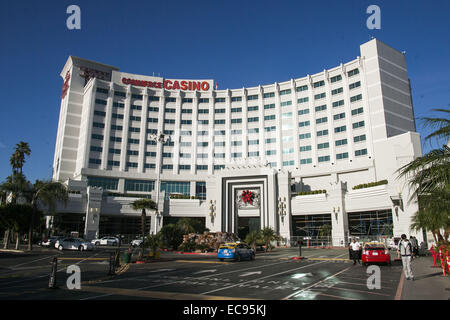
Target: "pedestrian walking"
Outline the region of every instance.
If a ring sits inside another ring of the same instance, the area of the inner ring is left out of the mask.
[[[351,258],[354,262],[354,266],[357,262],[360,264],[362,263],[360,262],[361,256],[361,246],[359,242],[354,238],[353,238],[352,242],[351,242],[349,247]]]
[[[414,280],[414,277],[412,273],[411,266],[411,262],[413,251],[411,242],[408,240],[406,235],[402,233],[401,237],[401,240],[398,245],[398,254],[399,258],[401,257],[402,261],[403,269],[407,280]]]
[[[412,236],[413,241],[412,245],[413,249],[414,257],[418,257],[419,255],[419,246],[417,238],[414,236]]]

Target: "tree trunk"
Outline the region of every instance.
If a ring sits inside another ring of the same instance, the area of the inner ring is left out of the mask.
[[[5,232],[4,245],[4,249],[8,249],[8,247],[10,239],[10,229],[7,229]]]
[[[20,242],[20,234],[18,233],[16,233],[16,244],[15,249],[18,250],[19,250]]]
[[[28,250],[32,251],[32,238],[34,226],[34,218],[36,211],[36,209],[34,205],[33,207],[32,216],[31,218],[28,235]]]

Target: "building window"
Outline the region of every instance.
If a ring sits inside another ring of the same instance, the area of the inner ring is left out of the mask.
[[[170,194],[176,193],[177,194],[184,194],[182,195],[190,196],[190,182],[169,181],[162,181],[161,184],[161,191],[165,191],[165,199],[169,199]],[[166,165],[169,166],[173,166],[171,165]]]
[[[106,94],[110,93],[109,92],[109,90],[104,88],[97,87],[96,92]]]
[[[330,78],[331,83],[334,83],[342,80],[342,76],[340,75],[335,76]]]
[[[338,146],[347,145],[347,139],[343,139],[335,141],[335,145]]]
[[[139,151],[133,150],[127,150],[127,155],[136,156],[138,156],[139,155]]]
[[[316,124],[327,123],[327,117],[322,117],[324,118],[320,118],[316,119]]]
[[[338,120],[346,118],[345,117],[345,113],[338,113],[340,114],[336,114],[333,116],[334,120]]]
[[[311,133],[303,133],[305,134],[301,134],[299,135],[299,139],[306,139],[311,138]]]
[[[312,162],[312,158],[305,158],[307,159],[302,159],[300,160],[300,164],[311,164]]]
[[[225,119],[216,119],[215,121],[214,119],[214,124],[225,124],[226,120],[225,122]],[[207,122],[209,121],[207,120],[203,120]],[[204,122],[203,124],[205,124]],[[200,123],[200,120],[199,121]]]
[[[366,136],[364,133],[363,135],[357,136],[354,137],[354,141],[355,143],[357,142],[361,142],[366,140]]]
[[[139,144],[139,139],[135,139],[129,138],[128,141],[129,144]]]
[[[101,163],[101,159],[90,158],[89,160],[89,164],[91,164],[100,165]]]
[[[182,119],[181,122],[182,125],[190,125],[192,124],[192,120],[186,120]],[[175,121],[174,119],[173,121]]]
[[[206,187],[206,182],[196,182],[196,197],[201,200],[206,200],[206,194],[207,196]]]
[[[269,93],[264,93],[263,97],[266,98],[268,98],[275,97],[275,93],[273,92]]]
[[[149,192],[153,191],[155,188],[155,181],[137,180],[130,180],[126,179],[125,182],[125,191]]]
[[[117,190],[118,188],[118,183],[119,179],[110,178],[96,177],[88,176],[87,179],[87,185],[89,186],[96,187],[100,187],[104,189],[105,190]]]
[[[359,70],[357,69],[352,69],[354,70],[350,70],[348,73],[348,77],[351,77],[355,75],[359,74]]]
[[[325,105],[319,105],[321,106],[316,106],[315,108],[315,112],[318,112],[323,111],[327,109],[327,106]]]
[[[346,126],[339,126],[341,127],[336,127],[334,130],[335,133],[345,132],[346,130]]]
[[[332,91],[332,95],[334,95],[339,94],[343,92],[343,88],[341,87],[333,90]]]
[[[226,99],[224,98],[215,98],[215,103],[224,103]]]
[[[259,128],[252,128],[248,129],[248,134],[257,133],[259,133]]]
[[[276,131],[276,127],[274,126],[270,126],[272,127],[266,127],[264,128],[265,132],[267,132]]]
[[[330,161],[330,156],[328,155],[326,156],[322,156],[318,157],[318,162],[326,162]]]
[[[172,108],[167,108],[163,111],[166,113],[176,113],[176,109]]]
[[[258,95],[249,95],[247,98],[247,100],[258,100]]]
[[[299,98],[297,101],[298,104],[304,103],[309,101],[309,97],[305,97],[303,98]]]
[[[234,113],[242,112],[242,107],[238,107],[237,108],[233,108],[232,107],[231,112]]]
[[[112,113],[112,118],[115,119],[123,119],[124,117],[124,115],[122,114]]]
[[[264,116],[264,120],[267,121],[274,120],[276,119],[276,115],[266,115],[268,116]]]
[[[173,170],[173,165],[169,164],[163,164],[162,167],[163,170]]]
[[[110,141],[113,142],[122,142],[122,138],[120,137],[110,136]]]
[[[104,136],[102,135],[96,134],[92,134],[92,139],[99,140],[103,140],[104,138]]]
[[[113,107],[122,108],[126,107],[125,106],[124,103],[114,102],[113,103]]]
[[[300,152],[304,152],[311,151],[312,148],[311,145],[307,145],[305,146],[300,146]]]
[[[220,170],[225,168],[225,165],[214,165],[214,170]]]
[[[285,90],[281,90],[280,92],[280,96],[283,95],[291,94],[291,89],[287,89]]]
[[[299,122],[299,127],[303,127],[308,126],[310,125],[310,121],[309,120],[307,121]]]
[[[114,95],[120,97],[126,97],[126,93],[124,92],[118,91],[114,91]]]
[[[242,157],[242,153],[231,153],[231,157],[234,158],[241,158]]]
[[[192,109],[182,109],[181,112],[183,114],[192,114]]]
[[[209,114],[209,109],[198,109],[198,113],[201,114]]]
[[[360,150],[356,150],[355,152],[355,156],[358,156],[367,155],[367,149],[362,149]]]
[[[199,98],[199,103],[209,103],[209,98]]]
[[[249,106],[248,109],[248,111],[257,111],[259,109],[258,106]]]
[[[325,142],[327,143],[322,143],[318,144],[318,148],[319,150],[321,149],[325,149],[329,148],[329,142]]]
[[[283,166],[294,166],[295,162],[294,160],[289,160],[291,161],[283,161]]]
[[[350,90],[353,89],[360,87],[361,85],[360,81],[357,81],[357,82],[350,84],[349,87]]]
[[[104,123],[93,122],[93,127],[102,128],[106,127],[105,126]]]
[[[314,83],[313,82],[313,87],[316,88],[326,85],[324,84],[326,83],[322,80]]]
[[[225,158],[225,153],[214,153],[214,158]]]
[[[339,107],[344,105],[344,100],[340,100],[332,103],[333,108]]]
[[[149,101],[159,101],[159,97],[157,96],[150,96],[148,97]]]
[[[119,167],[120,165],[120,161],[118,161],[108,160],[108,166],[110,166]]]
[[[359,95],[356,95],[350,98],[351,103],[352,102],[355,102],[360,100],[362,99],[362,95],[361,94],[357,94]]]
[[[306,91],[308,90],[308,86],[306,85],[302,85],[304,86],[300,86],[296,88],[296,90],[297,92]]]
[[[214,134],[215,136],[224,135],[226,134],[226,131],[224,130],[218,130],[214,131]]]
[[[363,107],[360,107],[360,108],[352,110],[352,116],[357,115],[363,113]]]
[[[280,106],[283,107],[292,105],[292,101],[284,101],[286,102],[281,102]]]
[[[259,121],[259,117],[250,117],[249,119],[248,117],[248,122],[258,122]]]
[[[321,94],[317,94],[314,96],[315,100],[317,100],[322,99],[326,97],[326,93],[319,93]]]
[[[242,97],[231,97],[231,102],[238,102],[242,101]]]
[[[102,147],[96,146],[91,146],[90,149],[90,151],[95,152],[102,152]]]
[[[324,136],[328,135],[328,129],[323,130],[317,131],[317,136]]]
[[[355,129],[360,128],[365,126],[365,125],[364,121],[360,121],[360,122],[353,123],[353,129]]]
[[[142,107],[138,105],[132,105],[130,106],[131,110],[142,110]]]
[[[94,110],[94,115],[104,117],[106,116],[106,112],[102,111],[100,111]]]
[[[336,159],[339,160],[348,158],[348,152],[344,152],[346,153],[342,153],[336,154]]]
[[[179,168],[181,170],[190,170],[191,169],[191,165],[180,165]]]
[[[175,119],[164,119],[164,123],[167,124],[175,124]]]
[[[276,150],[267,150],[266,153],[266,155],[276,155]]]
[[[182,101],[182,103],[192,103],[193,101],[193,99],[191,98],[183,98]]]
[[[298,115],[302,115],[309,114],[309,109],[303,109],[298,111]]]
[[[255,151],[253,152],[248,152],[248,157],[259,157],[259,151]]]

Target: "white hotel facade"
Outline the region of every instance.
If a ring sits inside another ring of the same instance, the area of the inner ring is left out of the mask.
[[[150,233],[157,231],[173,217],[200,217],[211,231],[241,232],[270,226],[286,239],[298,236],[317,236],[322,224],[331,224],[333,245],[343,245],[350,236],[366,237],[410,235],[410,219],[417,210],[417,203],[408,202],[409,192],[403,180],[397,180],[396,169],[421,155],[420,135],[416,132],[410,86],[404,54],[375,39],[360,46],[360,56],[337,67],[295,79],[247,88],[215,90],[213,80],[178,80],[120,72],[118,68],[100,63],[70,56],[61,73],[64,81],[53,168],[53,179],[66,182],[71,192],[67,206],[61,206],[58,211],[73,228],[79,227],[88,239],[104,234],[139,233],[139,212],[131,210],[130,203],[140,197],[157,198],[155,186],[159,176],[161,184],[158,201],[158,212],[148,212]],[[156,134],[163,134],[172,138],[166,144],[156,143],[151,136]],[[355,186],[384,180],[388,182],[372,187],[352,189]],[[192,196],[197,199],[170,199],[169,194],[176,193]],[[252,203],[242,201],[242,192],[251,191]],[[307,194],[315,190],[326,190],[321,193]],[[423,237],[420,232],[417,237],[421,242]]]

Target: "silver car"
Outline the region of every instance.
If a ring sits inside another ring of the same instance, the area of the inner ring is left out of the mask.
[[[117,237],[113,237],[108,236],[101,238],[92,240],[91,243],[97,246],[99,245],[118,246],[120,241]]]
[[[76,238],[65,238],[60,240],[54,245],[56,246],[58,250],[62,251],[63,250],[79,250],[77,251],[93,250],[93,244],[89,242],[82,239]]]

